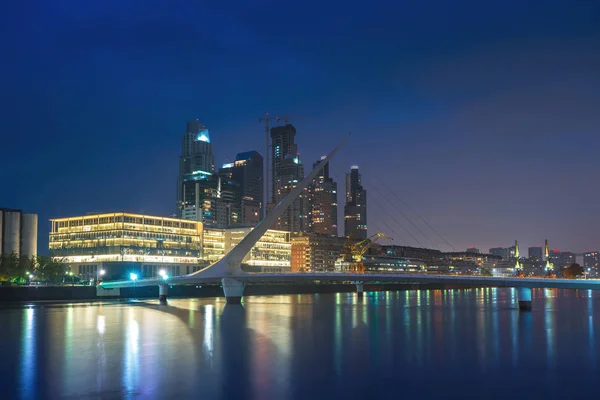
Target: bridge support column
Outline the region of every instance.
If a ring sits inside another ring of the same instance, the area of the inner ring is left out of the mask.
[[[364,294],[364,285],[362,282],[358,282],[356,283],[355,283],[357,291],[357,296],[358,298],[362,298]]]
[[[519,305],[519,309],[522,311],[531,311],[532,309],[532,290],[531,288],[521,287],[522,288],[517,288],[517,297]]]
[[[169,285],[167,284],[160,284],[159,287],[159,302],[162,304],[166,304],[167,302],[167,297]]]
[[[228,304],[241,304],[241,300],[243,296],[244,286],[245,288],[245,283],[236,280],[231,278],[222,278],[221,282],[222,282],[223,291]]]

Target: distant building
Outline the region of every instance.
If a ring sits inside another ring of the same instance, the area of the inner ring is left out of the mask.
[[[548,257],[551,263],[553,264],[555,268],[562,268],[561,261],[561,254],[559,250],[555,249],[549,252],[549,257]]]
[[[273,207],[278,203],[304,178],[304,167],[300,159],[297,146],[294,140],[296,134],[296,130],[294,126],[290,124],[272,128],[270,132],[272,143],[272,203],[269,207]],[[307,215],[308,211],[307,190],[305,190],[280,216],[274,228],[294,233],[300,233],[305,232],[308,228],[308,220]]]
[[[104,279],[127,279],[130,273],[136,273],[141,278],[157,277],[162,269],[169,275],[174,276],[191,273],[199,269],[202,256],[202,236],[203,226],[201,222],[145,215],[118,212],[101,214],[51,219],[51,230],[49,236],[49,247],[51,256],[67,263],[75,274],[86,280],[96,280],[101,277],[101,272]]]
[[[591,275],[597,276],[600,271],[600,255],[598,251],[593,251],[584,253],[583,260],[584,268],[589,271]]]
[[[440,250],[423,248],[419,248],[407,246],[389,245],[382,245],[381,247],[385,255],[389,256],[400,257],[413,260],[419,260],[434,264],[439,262],[443,258],[443,254]]]
[[[309,232],[322,235],[337,237],[338,233],[337,215],[338,211],[337,202],[337,183],[329,176],[329,164],[327,164],[318,176],[313,181],[308,188],[309,220]],[[317,161],[313,166],[314,169],[325,157],[325,155],[321,160]]]
[[[465,266],[471,266],[487,268],[493,268],[502,261],[502,257],[497,255],[468,252],[448,252],[442,254],[443,260],[451,263],[454,267]]]
[[[514,262],[507,260],[500,261],[494,266],[489,269],[493,276],[498,277],[511,277],[515,275]]]
[[[543,260],[543,248],[541,247],[529,247],[528,250],[528,258],[532,260],[541,261]]]
[[[559,267],[564,267],[569,266],[574,263],[576,262],[576,254],[568,251],[564,251],[566,252],[561,252],[559,258]]]
[[[291,268],[292,272],[331,272],[335,271],[335,263],[344,247],[345,238],[331,237],[316,235],[305,235],[291,238]]]
[[[367,232],[367,193],[361,184],[361,177],[358,166],[351,166],[351,172],[346,174],[346,204],[344,210],[344,228],[345,236],[348,237],[354,233],[358,239],[366,239],[368,235]]]
[[[233,163],[224,164],[219,171],[219,176],[225,181],[239,184],[239,207],[241,212],[240,223],[246,226],[254,226],[260,222],[262,218],[264,204],[262,187],[263,183],[263,158],[256,150],[237,154],[236,159]]]
[[[33,257],[37,256],[38,215],[34,214],[24,213],[20,210],[4,208],[0,208],[0,257],[8,257],[13,254],[19,257]]]
[[[466,250],[467,253],[472,253],[476,254],[480,253],[480,250],[476,248],[472,247],[468,248]]]
[[[489,253],[493,255],[500,256],[503,260],[507,260],[510,258],[509,254],[509,250],[508,248],[496,247],[497,248],[493,248],[489,249]]]
[[[188,216],[192,213],[191,208],[197,208],[193,212],[199,216],[198,204],[193,201],[198,200],[198,195],[193,191],[198,188],[194,185],[184,185],[191,181],[196,182],[205,180],[212,176],[215,170],[215,165],[209,133],[207,129],[196,120],[188,121],[186,131],[182,136],[182,151],[179,162],[179,173],[177,183],[177,215],[182,219],[185,212]]]

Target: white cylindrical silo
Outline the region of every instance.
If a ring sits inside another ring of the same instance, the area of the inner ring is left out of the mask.
[[[4,211],[3,216],[3,226],[4,230],[2,239],[3,251],[2,251],[4,256],[8,256],[13,253],[20,254],[20,233],[21,211]]]
[[[38,226],[38,214],[22,214],[21,225],[21,256],[32,257],[37,256],[37,248]]]

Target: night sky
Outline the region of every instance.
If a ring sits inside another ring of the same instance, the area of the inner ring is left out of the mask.
[[[309,167],[350,133],[351,139],[331,164],[343,194],[343,174],[354,164],[359,164],[368,193],[370,234],[381,230],[396,238],[393,243],[418,245],[400,224],[425,246],[435,243],[445,250],[450,248],[398,200],[402,199],[456,248],[510,246],[516,238],[524,248],[549,240],[552,248],[580,252],[600,248],[600,1],[552,1],[352,1],[329,5],[322,1],[148,1],[16,1],[4,2],[0,14],[0,82],[1,104],[0,205],[40,214],[40,253],[46,253],[49,218],[118,210],[163,215],[174,214],[181,136],[189,119],[199,118],[210,130],[218,166],[233,159],[238,151],[257,150],[264,155],[264,128],[257,119],[266,112],[292,116],[302,160]],[[427,238],[399,213],[398,209],[410,216]]]

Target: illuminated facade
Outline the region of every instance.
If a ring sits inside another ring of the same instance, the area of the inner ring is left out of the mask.
[[[241,224],[245,226],[255,226],[262,218],[263,213],[262,209],[263,205],[263,158],[257,151],[250,151],[237,154],[236,159],[233,163],[224,164],[219,171],[219,177],[227,182],[232,182],[238,185],[239,189],[239,194],[236,206],[240,208],[241,215],[239,219]]]
[[[144,277],[157,276],[158,270],[166,268],[169,274],[178,275],[197,271],[202,255],[203,226],[200,222],[120,212],[74,217],[51,219],[51,231],[49,237],[49,245],[51,256],[70,265],[74,273],[86,279],[96,279],[103,269],[108,279],[119,279],[126,276],[128,271],[133,270]]]
[[[583,260],[583,265],[585,269],[589,274],[593,276],[597,276],[600,268],[600,253],[597,251],[592,251],[590,252],[584,253]]]
[[[199,123],[198,118],[187,123],[186,131],[182,136],[182,152],[179,163],[179,174],[177,184],[177,213],[180,218],[193,219],[199,221],[203,221],[202,217],[201,208],[203,198],[204,188],[193,184],[185,184],[188,182],[201,182],[212,176],[215,169],[214,165],[215,163],[208,129]],[[198,218],[189,218],[193,215]]]
[[[290,124],[282,126],[271,128],[272,150],[272,207],[281,201],[304,177],[304,167],[299,157],[297,145],[294,141],[296,130],[294,126]],[[308,222],[307,213],[308,206],[307,191],[305,190],[282,214],[276,225],[276,229],[296,233],[305,232],[308,228]]]
[[[344,210],[344,228],[345,236],[348,237],[352,234],[355,233],[357,239],[367,239],[367,202],[366,191],[361,184],[361,177],[358,166],[351,166],[351,172],[346,174],[346,204]]]
[[[338,211],[337,202],[337,184],[329,175],[329,165],[326,165],[318,176],[313,181],[308,189],[308,200],[309,208],[308,213],[309,225],[308,232],[328,236],[337,237],[338,233],[337,215]],[[324,155],[319,161],[314,164],[313,169],[326,157]]]
[[[212,263],[217,261],[225,255],[225,235],[226,229],[205,228],[203,232],[203,258],[209,262]]]
[[[291,266],[292,272],[331,272],[335,271],[335,264],[341,253],[344,247],[345,238],[330,237],[315,235],[304,235],[291,238]]]
[[[470,272],[472,273],[476,271],[480,268],[485,268],[490,270],[497,267],[502,261],[502,257],[497,255],[479,253],[463,252],[450,252],[446,253],[442,253],[442,260],[440,265],[445,265],[458,272]]]
[[[272,230],[268,230],[255,245],[241,263],[254,268],[252,270],[264,272],[280,271],[285,272],[290,270],[291,264],[291,250],[290,233],[285,231]],[[205,245],[204,250],[205,257],[212,262],[216,261],[225,255],[245,237],[253,228],[249,227],[244,227],[240,228],[218,229],[206,228],[204,234]]]

